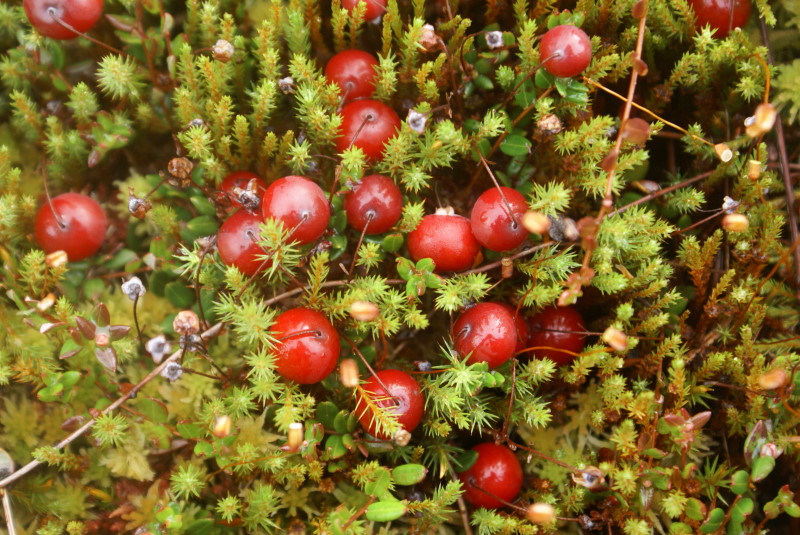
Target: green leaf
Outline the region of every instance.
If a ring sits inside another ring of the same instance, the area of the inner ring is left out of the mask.
[[[748,491],[749,487],[750,477],[748,473],[744,470],[739,470],[732,475],[731,480],[731,491],[738,495],[741,495]]]
[[[553,85],[555,81],[555,77],[547,72],[543,69],[539,69],[536,73],[534,79],[535,84],[537,88],[543,89],[547,89]]]
[[[215,217],[206,215],[202,215],[189,221],[181,232],[182,239],[187,242],[192,242],[198,238],[211,235],[216,234],[218,230],[218,225]]]
[[[753,500],[749,498],[743,498],[733,505],[731,512],[731,521],[740,524],[753,512],[754,506]]]
[[[397,272],[401,278],[408,281],[414,274],[414,264],[409,260],[403,257],[397,259]]]
[[[661,459],[666,457],[667,453],[659,449],[655,448],[649,448],[641,452],[645,455],[657,459]]]
[[[403,239],[403,235],[398,233],[392,233],[394,234],[389,234],[384,237],[381,243],[381,247],[382,247],[384,251],[392,253],[398,251],[402,246],[404,241]]]
[[[204,216],[209,216],[216,217],[216,209],[213,204],[209,201],[207,197],[203,196],[194,196],[189,199],[193,206],[197,209],[198,213]]]
[[[328,459],[337,459],[347,454],[348,450],[343,443],[342,437],[339,435],[330,435],[325,442],[325,449]]]
[[[725,516],[725,512],[720,508],[715,508],[709,513],[708,518],[701,526],[699,530],[703,533],[708,534],[714,533],[721,525],[723,521]]]
[[[690,498],[687,502],[684,511],[687,517],[691,519],[696,521],[700,521],[704,519],[706,515],[707,510],[705,505],[699,500],[695,498]]]
[[[375,522],[387,522],[395,520],[404,515],[406,511],[406,500],[402,501],[382,501],[371,504],[367,509],[365,515],[368,520]]]
[[[343,433],[347,432],[347,422],[349,414],[347,411],[341,410],[335,415],[333,425],[333,429],[338,433]]]
[[[758,482],[763,480],[771,473],[774,468],[776,463],[774,458],[770,456],[763,456],[754,460],[751,471],[750,477],[753,482]]]
[[[388,491],[392,484],[392,477],[391,473],[387,468],[379,467],[376,470],[371,481],[367,482],[364,487],[364,492],[369,495],[379,497],[383,497]]]
[[[316,417],[327,429],[334,429],[334,420],[339,412],[339,408],[333,403],[329,401],[323,401],[316,406]]]
[[[205,433],[203,429],[199,426],[195,424],[191,423],[178,423],[176,428],[180,436],[186,439],[198,439],[203,437]]]
[[[462,472],[469,469],[476,462],[478,457],[478,453],[473,450],[467,450],[455,458],[453,462],[455,468],[457,472]]]
[[[165,287],[165,297],[175,306],[183,309],[187,308],[193,304],[195,300],[195,294],[181,282],[176,281],[168,283]]]
[[[166,406],[163,402],[150,398],[139,398],[135,405],[136,410],[142,413],[151,420],[158,423],[164,423],[168,420],[169,414]]]
[[[419,483],[424,479],[427,473],[427,469],[421,464],[406,464],[395,467],[392,471],[392,476],[396,483],[400,485],[407,486]]]
[[[523,136],[515,134],[507,135],[500,145],[500,150],[508,156],[517,157],[527,156],[530,152],[532,144],[530,141]]]

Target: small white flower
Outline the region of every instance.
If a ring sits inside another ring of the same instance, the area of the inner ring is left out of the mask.
[[[503,31],[490,31],[485,33],[485,38],[487,45],[490,49],[494,49],[499,48],[504,46],[503,37]]]
[[[171,351],[171,345],[163,335],[160,335],[149,340],[146,344],[145,349],[151,354],[153,361],[157,364],[161,363],[165,355]]]
[[[183,372],[181,365],[175,362],[169,362],[160,374],[171,382],[175,382],[182,376]]]
[[[408,113],[406,121],[409,126],[414,132],[418,133],[422,133],[425,129],[427,121],[427,114],[420,113],[413,109],[410,109]]]
[[[130,279],[122,284],[121,288],[123,292],[130,300],[135,301],[146,293],[146,290],[142,282],[138,277],[135,276]]]
[[[726,214],[733,214],[737,209],[741,203],[728,196],[724,196],[722,208]]]

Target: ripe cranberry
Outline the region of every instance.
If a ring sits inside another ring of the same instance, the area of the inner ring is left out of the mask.
[[[472,267],[480,253],[480,246],[472,233],[469,220],[464,217],[447,213],[436,213],[424,217],[416,229],[409,234],[407,239],[409,254],[415,262],[423,258],[430,258],[434,261],[437,272],[454,271],[463,271]]]
[[[514,502],[521,491],[523,480],[523,474],[521,464],[513,452],[507,447],[490,442],[485,442],[477,445],[471,449],[479,454],[476,462],[459,476],[465,488],[464,498],[475,507],[493,508],[502,508],[505,504],[497,498],[509,502]]]
[[[337,151],[342,152],[351,146],[360,147],[370,161],[378,160],[382,156],[385,142],[395,135],[396,130],[400,128],[401,122],[396,113],[388,106],[379,101],[366,99],[350,102],[341,109],[342,121],[340,134],[336,141]]]
[[[751,10],[751,5],[750,0],[689,0],[692,6],[696,15],[698,27],[710,26],[712,30],[716,30],[715,35],[718,38],[723,38],[727,36],[731,30],[743,27],[747,22],[749,18]]]
[[[478,242],[483,246],[493,251],[501,252],[516,248],[524,241],[528,234],[521,222],[523,214],[527,211],[528,207],[523,195],[514,189],[503,187],[490,189],[481,194],[473,206],[470,219],[472,231]],[[509,206],[514,218],[509,215]],[[503,200],[504,195],[508,205]]]
[[[35,240],[46,253],[62,250],[66,252],[69,261],[79,261],[95,254],[100,248],[104,241],[108,225],[104,211],[98,203],[88,196],[75,193],[64,193],[52,199],[51,203],[45,203],[38,211],[35,222]]]
[[[288,240],[296,240],[301,244],[306,244],[314,241],[322,235],[328,224],[330,217],[330,206],[327,198],[321,188],[315,183],[304,177],[290,175],[277,180],[268,187],[262,199],[262,214],[264,218],[273,218],[281,220],[287,229],[292,230]]]
[[[592,48],[590,40],[586,33],[572,25],[559,25],[549,30],[542,38],[540,44],[540,61],[544,62],[543,66],[546,71],[555,76],[562,77],[571,77],[581,73],[590,63],[592,55]]]
[[[359,1],[366,2],[367,6],[363,20],[370,21],[382,15],[386,10],[387,0],[342,0],[342,6],[349,11],[352,12]]]
[[[513,316],[516,329],[516,339],[515,354],[523,350],[526,346],[528,338],[528,327],[526,319],[521,312],[518,312],[517,308],[505,303],[498,303],[503,307]]]
[[[340,87],[345,103],[358,98],[370,97],[375,89],[375,68],[379,64],[377,59],[371,54],[360,50],[350,49],[341,52],[333,56],[326,65],[324,73],[326,78]]]
[[[244,206],[250,209],[254,209],[260,204],[260,200],[267,188],[266,183],[257,175],[249,171],[236,171],[227,175],[220,184],[219,189],[226,193],[232,204],[237,207]]]
[[[515,352],[517,341],[517,330],[513,316],[503,305],[497,303],[485,302],[471,307],[460,315],[453,326],[452,334],[456,351],[463,356],[470,355],[468,361],[471,364],[478,362],[487,362],[490,369],[499,366],[511,358]]]
[[[348,223],[357,230],[362,231],[366,228],[366,234],[374,235],[386,232],[394,226],[400,218],[402,210],[402,195],[399,188],[392,179],[382,175],[375,174],[363,178],[359,184],[346,194],[344,202]]]
[[[276,346],[276,369],[281,376],[300,384],[312,384],[320,382],[330,374],[336,366],[340,350],[340,344],[337,332],[328,319],[319,312],[302,307],[288,310],[278,316],[271,329],[279,342]]]
[[[59,24],[56,20],[61,20],[67,25],[82,33],[88,32],[101,17],[103,8],[103,0],[23,0],[23,4],[28,20],[42,35],[60,40],[76,38],[77,34],[63,25]]]
[[[528,347],[551,348],[554,349],[537,349],[532,352],[533,356],[540,358],[548,358],[560,365],[568,364],[574,359],[573,355],[558,350],[564,350],[574,353],[580,353],[585,347],[585,325],[582,317],[579,312],[570,306],[548,308],[528,318]]]
[[[424,397],[417,382],[408,374],[402,371],[393,369],[386,369],[378,372],[362,384],[363,389],[369,396],[371,403],[387,410],[396,415],[402,429],[409,432],[413,431],[421,421],[424,411]],[[359,390],[355,411],[363,428],[369,433],[378,438],[387,440],[393,438],[383,433],[377,433],[377,428],[374,411],[363,398]]]
[[[260,260],[256,257],[265,254],[265,250],[256,243],[260,234],[259,225],[263,220],[260,215],[252,213],[246,210],[240,209],[231,215],[223,224],[218,232],[217,245],[220,257],[225,264],[236,266],[244,275],[253,275],[272,263]]]

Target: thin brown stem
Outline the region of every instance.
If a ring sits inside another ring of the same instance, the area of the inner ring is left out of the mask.
[[[709,177],[713,172],[709,171],[683,181],[679,183],[657,191],[647,195],[615,210],[609,213],[606,217],[611,217],[619,214],[630,208],[650,201],[654,199]]]
[[[16,531],[12,512],[11,507],[10,496],[6,489],[0,489],[0,493],[2,496],[2,502],[4,513],[6,519],[6,523],[8,535],[16,535]]]
[[[126,53],[92,37],[87,34],[80,31],[59,17],[54,7],[48,7],[47,12],[54,21],[61,26],[88,40],[93,43],[105,48],[117,54],[127,57],[133,57]]]

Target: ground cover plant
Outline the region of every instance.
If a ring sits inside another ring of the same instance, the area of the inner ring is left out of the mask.
[[[796,196],[800,102],[800,2],[757,0],[431,0],[284,0],[28,0],[0,3],[0,497],[4,508],[0,532],[10,534],[302,534],[791,533],[800,531],[798,295],[800,267]]]

